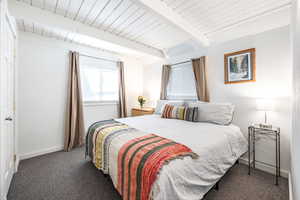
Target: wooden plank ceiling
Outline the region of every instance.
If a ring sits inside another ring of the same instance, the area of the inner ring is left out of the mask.
[[[167,49],[190,39],[190,35],[179,28],[175,25],[164,19],[151,10],[146,8],[139,3],[133,0],[18,0],[31,6],[43,9],[95,28],[103,30],[113,34],[150,47],[162,50]],[[194,27],[195,27],[201,32],[208,36],[233,25],[241,22],[286,6],[291,5],[291,0],[195,0],[160,0],[171,8]],[[83,43],[90,46],[97,46],[96,42],[74,33],[55,29],[21,19],[17,19],[18,26],[22,31],[34,33],[67,41],[74,42]]]
[[[241,22],[250,20],[255,18],[272,12],[284,8],[291,6],[291,0],[187,0],[162,0],[177,13],[187,20],[195,27],[201,32],[202,32],[207,36],[211,35],[219,31],[222,31],[229,27]]]
[[[128,39],[158,49],[163,49],[168,48],[186,40],[188,36],[185,32],[163,19],[159,18],[156,14],[129,0],[23,0],[18,0],[32,6],[44,9],[46,10],[82,23]],[[33,32],[39,34],[45,33],[44,35],[49,37],[53,36],[67,41],[78,42],[79,36],[74,33],[70,33],[63,30],[51,30],[51,27],[46,27],[42,25],[20,19],[18,19],[19,28],[24,31]],[[171,33],[173,37],[169,37]]]

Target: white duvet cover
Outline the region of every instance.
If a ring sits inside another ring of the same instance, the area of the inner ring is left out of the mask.
[[[208,192],[211,188],[225,173],[235,162],[241,155],[247,151],[247,142],[245,138],[238,127],[234,125],[224,126],[207,123],[195,122],[190,122],[182,120],[170,119],[166,119],[162,118],[158,115],[148,115],[144,116],[116,119],[118,121],[148,133],[153,133],[163,137],[171,139],[187,146],[200,156],[198,159],[192,159],[189,157],[175,160],[164,166],[161,171],[152,188],[152,197],[156,200],[197,200],[202,199],[203,195]],[[115,186],[117,185],[117,175],[115,171],[111,169],[109,173]],[[112,169],[118,163],[109,163]],[[109,159],[111,161],[116,159]]]

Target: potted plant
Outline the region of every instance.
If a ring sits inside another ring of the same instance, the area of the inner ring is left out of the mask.
[[[140,105],[141,108],[143,108],[143,106],[145,103],[146,102],[146,98],[142,96],[138,96],[138,101]]]

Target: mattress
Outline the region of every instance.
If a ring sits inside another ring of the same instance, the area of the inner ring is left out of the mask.
[[[189,157],[181,159],[174,160],[162,168],[152,188],[151,194],[154,200],[164,200],[168,199],[177,200],[198,200],[202,198],[236,161],[239,157],[247,151],[247,141],[241,132],[239,127],[233,125],[225,126],[208,123],[194,122],[190,122],[182,120],[160,118],[160,115],[146,115],[144,116],[124,118],[115,120],[147,133],[152,133],[170,139],[187,146],[194,152],[199,155],[199,159],[193,159]],[[117,155],[117,152],[111,152],[109,156],[111,157],[109,165],[109,175],[111,176],[114,186],[117,187],[117,163],[113,163],[114,159]]]

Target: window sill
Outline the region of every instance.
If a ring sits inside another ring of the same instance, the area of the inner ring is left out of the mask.
[[[187,100],[191,101],[192,100],[196,100],[194,101],[198,100],[197,96],[191,96],[177,95],[168,95],[167,98],[169,100]]]
[[[102,106],[113,105],[117,105],[120,103],[117,101],[85,101],[87,102],[83,102],[83,106],[87,107],[96,106]]]

